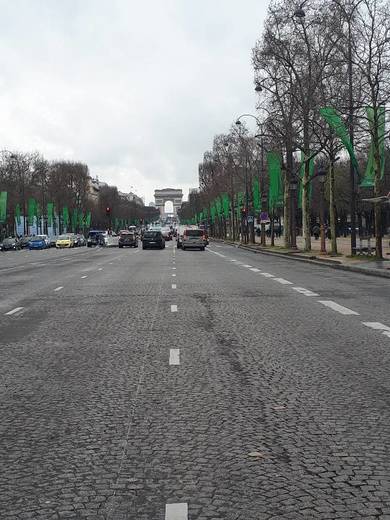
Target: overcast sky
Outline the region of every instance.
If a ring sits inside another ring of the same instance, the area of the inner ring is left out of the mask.
[[[237,116],[244,112],[254,111],[255,99],[251,61],[251,49],[261,32],[268,0],[249,0],[0,0],[0,148],[26,151],[39,150],[49,159],[79,160],[88,164],[92,176],[116,186],[122,191],[130,191],[131,187],[148,202],[152,200],[154,188],[181,187],[187,197],[188,188],[198,186],[197,168],[204,151],[212,146],[213,135],[226,131]]]

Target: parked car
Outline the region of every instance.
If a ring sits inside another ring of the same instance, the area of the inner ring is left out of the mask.
[[[58,239],[58,235],[53,236],[49,237],[50,245],[50,247],[56,247],[56,243]]]
[[[121,230],[119,233],[119,237],[118,244],[119,248],[123,248],[124,246],[137,247],[138,247],[138,239],[137,235],[135,231]]]
[[[31,238],[28,245],[29,250],[39,250],[46,249],[50,247],[50,242],[47,236],[45,235],[36,235],[38,236],[31,237]]]
[[[162,231],[145,231],[143,236],[142,249],[155,248],[164,249],[165,247],[165,241],[161,232]]]
[[[204,251],[206,246],[206,238],[203,230],[199,229],[185,229],[183,234],[182,243],[182,250],[191,249],[199,249]]]
[[[59,236],[56,242],[56,247],[57,249],[62,248],[70,248],[74,247],[74,239],[72,235],[70,234],[64,234]]]
[[[20,241],[16,238],[14,237],[10,237],[4,239],[0,246],[2,251],[19,250],[21,249]]]
[[[31,235],[25,235],[27,236],[23,236],[20,240],[20,244],[21,248],[28,248],[30,240],[34,237]]]
[[[82,247],[86,245],[86,243],[87,243],[85,238],[84,235],[80,234],[76,234],[75,236],[74,234],[75,240],[75,247]]]

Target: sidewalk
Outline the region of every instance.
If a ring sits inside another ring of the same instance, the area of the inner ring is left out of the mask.
[[[297,242],[298,250],[284,249],[283,237],[279,238],[275,238],[275,247],[270,247],[270,237],[266,239],[267,246],[265,248],[260,246],[260,237],[256,237],[256,244],[244,244],[236,242],[238,246],[247,249],[266,254],[272,254],[298,260],[319,264],[325,264],[331,267],[356,272],[390,278],[390,239],[387,235],[383,240],[383,252],[384,260],[377,261],[371,257],[363,255],[359,255],[354,257],[350,257],[350,237],[345,238],[341,237],[337,239],[338,255],[334,257],[327,254],[320,254],[320,240],[316,240],[312,236],[312,251],[308,252],[304,252],[304,241],[302,236],[297,237]],[[330,240],[326,240],[326,248],[329,253],[331,247]],[[373,239],[372,246],[376,245]]]

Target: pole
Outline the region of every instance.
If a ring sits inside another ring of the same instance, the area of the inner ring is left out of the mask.
[[[353,120],[354,116],[353,95],[353,74],[352,51],[351,17],[348,18],[348,60],[349,104],[349,137],[353,148],[354,142],[354,131]],[[351,224],[351,255],[356,254],[356,193],[355,170],[352,161],[350,161],[350,177],[351,197],[350,202]]]
[[[324,209],[325,187],[325,180],[326,180],[325,176],[324,176],[319,179],[320,181],[320,230],[321,246],[320,253],[322,254],[326,254],[325,228],[325,214]]]
[[[265,196],[265,186],[264,163],[264,141],[262,136],[260,143],[261,151],[261,185],[262,189],[261,204],[261,218],[266,210],[266,204],[267,200]],[[265,224],[262,218],[260,222],[261,230],[261,246],[266,246],[266,237]]]

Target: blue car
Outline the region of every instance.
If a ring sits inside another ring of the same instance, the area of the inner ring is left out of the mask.
[[[28,245],[29,249],[29,250],[38,249],[45,249],[49,247],[50,247],[50,243],[47,238],[46,236],[39,236],[39,235],[31,238]]]

